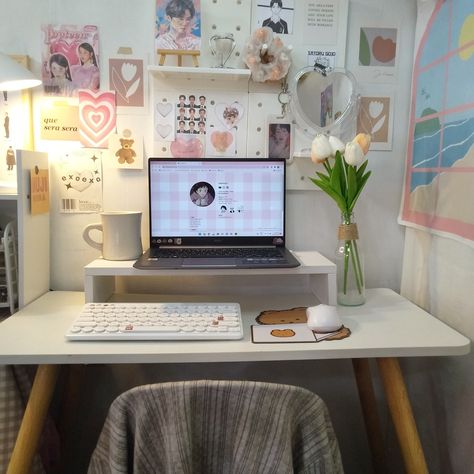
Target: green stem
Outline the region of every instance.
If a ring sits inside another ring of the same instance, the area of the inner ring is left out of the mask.
[[[331,168],[329,164],[327,159],[323,161],[323,165],[328,173],[329,177],[330,176],[331,170]]]
[[[350,245],[350,241],[346,240],[344,244],[344,272],[343,287],[343,291],[345,295],[347,292],[347,285],[348,273],[349,261]]]
[[[362,269],[357,245],[357,241],[353,241],[354,245],[354,251],[356,259],[357,265],[358,271],[359,269],[359,274],[361,287],[365,286],[364,285],[364,280],[363,271]]]
[[[351,252],[351,256],[352,262],[354,269],[355,278],[359,294],[363,293],[362,292],[362,279],[360,263],[359,259],[355,256],[359,254],[356,250],[357,248],[357,244],[355,240],[354,240],[350,242],[352,247]]]
[[[343,169],[345,181],[345,188],[344,199],[346,203],[346,204],[347,209],[349,204],[348,201],[348,181],[347,166],[348,166],[343,156],[342,159]],[[350,217],[350,212],[349,215]]]

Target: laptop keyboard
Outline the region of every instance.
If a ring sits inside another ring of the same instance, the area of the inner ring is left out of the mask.
[[[285,260],[280,250],[275,248],[160,248],[158,249],[153,249],[151,256],[155,258],[220,258],[224,257],[231,258],[256,259],[272,259]]]

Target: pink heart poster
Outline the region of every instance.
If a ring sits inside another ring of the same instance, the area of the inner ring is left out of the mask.
[[[116,117],[115,92],[111,91],[102,92],[102,91],[95,92],[88,90],[79,90],[79,123],[80,141],[85,147],[96,148],[107,148],[109,136],[116,130]]]

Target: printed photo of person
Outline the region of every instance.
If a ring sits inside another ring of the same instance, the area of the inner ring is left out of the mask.
[[[180,120],[182,121],[179,121],[177,133],[187,133],[187,129],[186,131],[185,126],[186,125],[184,120]]]
[[[55,53],[50,56],[48,63],[48,67],[50,74],[50,78],[44,82],[44,89],[46,94],[65,96],[72,96],[76,88],[72,81],[72,78],[68,59],[62,53]]]
[[[180,108],[185,108],[186,106],[186,96],[184,94],[180,94],[182,95],[179,95],[179,100],[177,106],[180,110]]]
[[[186,106],[189,108],[196,108],[195,96],[193,95],[189,95],[189,104]]]
[[[201,42],[201,21],[200,0],[156,0],[156,23],[155,44],[156,50],[199,50]]]
[[[268,0],[268,2],[259,2],[256,6],[256,11],[257,27],[269,27],[274,33],[281,34],[293,34],[294,0]]]
[[[204,95],[200,95],[202,96],[199,96],[199,107],[205,109],[206,107],[206,97]]]
[[[200,108],[199,111],[199,120],[205,122],[206,120],[206,109],[202,108]]]
[[[7,111],[6,113],[5,111],[4,122],[5,138],[7,138],[7,140],[10,136],[10,118]]]
[[[277,123],[275,124],[270,124],[269,127],[268,150],[268,158],[281,158],[290,159],[291,155],[291,124],[287,123]]]
[[[214,201],[215,195],[215,191],[211,184],[204,182],[198,182],[193,185],[190,191],[190,198],[194,204],[201,207],[205,207],[209,205]]]
[[[183,121],[188,119],[186,115],[186,109],[183,107],[181,107],[178,112],[178,114],[177,119],[179,123],[179,121]]]
[[[205,123],[206,122],[200,121],[198,124],[198,133],[202,135],[206,134]]]
[[[16,165],[15,153],[11,146],[9,146],[6,153],[6,158],[7,170],[13,170],[15,165]]]
[[[71,71],[72,79],[76,87],[82,89],[89,89],[95,91],[99,89],[100,85],[100,73],[98,65],[98,59],[92,46],[88,42],[83,42],[78,46],[77,53],[79,60],[79,64],[71,66]]]
[[[194,121],[190,121],[188,125],[189,127],[189,132],[187,133],[194,134],[198,134],[199,132],[199,131],[195,129],[195,123]]]
[[[188,119],[191,121],[195,121],[196,117],[196,109],[192,108],[188,109]]]

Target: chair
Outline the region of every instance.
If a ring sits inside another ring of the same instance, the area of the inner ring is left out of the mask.
[[[123,393],[112,403],[89,466],[88,474],[119,473],[150,474],[165,473],[207,474],[296,473],[342,473],[343,469],[338,445],[325,403],[317,395],[303,388],[287,385],[245,381],[201,381],[173,382],[140,386]]]

